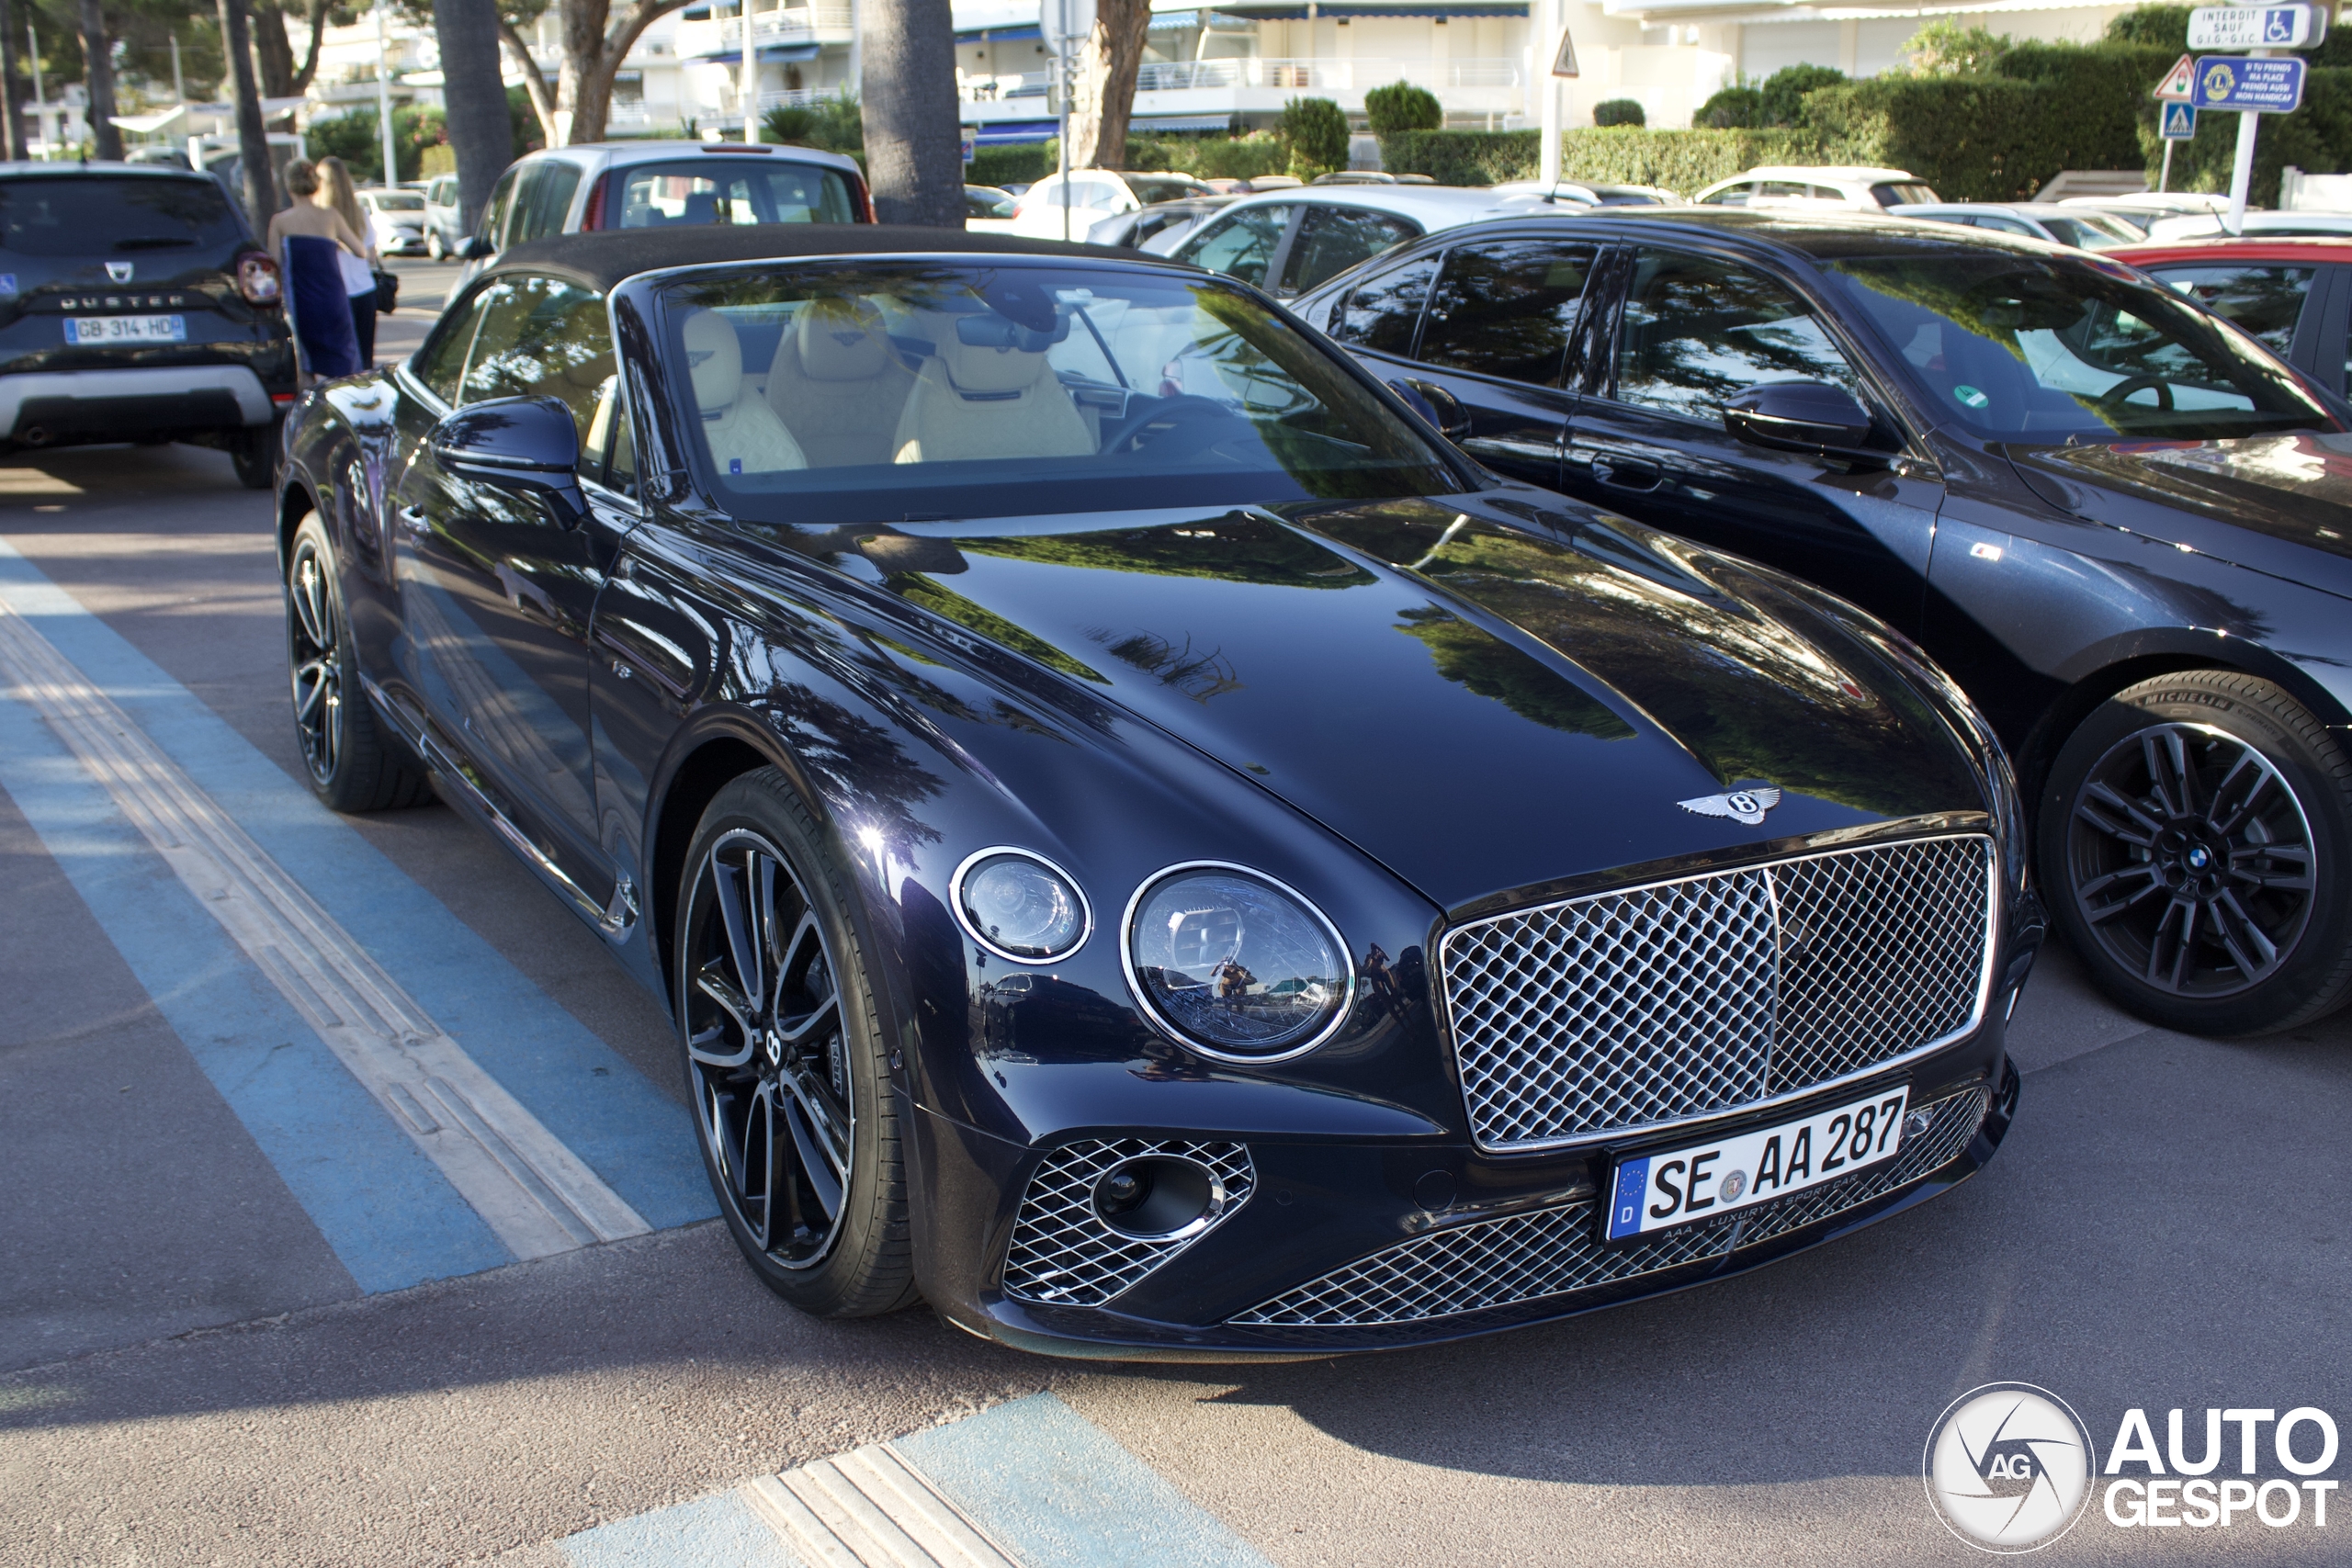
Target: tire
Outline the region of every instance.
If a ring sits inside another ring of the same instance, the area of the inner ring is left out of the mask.
[[[425,251],[428,257],[435,263],[444,260],[445,251],[437,229],[428,231],[425,241]]]
[[[2119,694],[2086,718],[2060,750],[2040,803],[2036,846],[2046,895],[2060,924],[2102,989],[2132,1012],[2169,1029],[2207,1035],[2247,1035],[2292,1028],[2323,1016],[2352,998],[2352,760],[2311,714],[2271,682],[2234,671],[2202,670],[2149,679]]]
[[[383,728],[358,682],[332,542],[315,513],[302,520],[289,551],[286,590],[289,677],[293,716],[308,780],[314,794],[330,808],[343,813],[361,813],[416,806],[433,798],[427,771],[401,739]]]
[[[263,427],[247,427],[232,435],[227,446],[238,480],[248,490],[267,491],[276,489],[277,465],[281,438],[281,422],[276,419]]]
[[[682,1055],[706,1169],[730,1232],[754,1272],[778,1295],[813,1316],[854,1317],[894,1312],[915,1302],[905,1172],[878,1009],[854,920],[852,877],[811,813],[779,771],[770,767],[736,778],[718,792],[698,825],[679,890],[675,974]]]

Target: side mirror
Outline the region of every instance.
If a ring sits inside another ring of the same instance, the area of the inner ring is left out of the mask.
[[[1443,389],[1427,381],[1401,378],[1389,381],[1388,386],[1448,441],[1457,441],[1469,431],[1469,416],[1457,400]]]
[[[480,401],[454,412],[437,423],[427,435],[427,447],[435,460],[453,476],[509,491],[544,496],[558,523],[569,528],[586,515],[586,502],[576,477],[581,446],[576,423],[567,405],[553,397],[517,397]]]
[[[1851,460],[1885,463],[1889,455],[1867,450],[1871,417],[1851,393],[1840,387],[1822,382],[1787,381],[1766,384],[1737,393],[1724,403],[1722,416],[1726,431],[1740,441],[1770,449],[1809,453]]]
[[[487,236],[477,234],[468,237],[458,248],[456,254],[458,259],[466,261],[485,260],[493,257],[497,253]]]

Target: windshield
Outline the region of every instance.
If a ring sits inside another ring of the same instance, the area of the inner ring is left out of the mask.
[[[1208,186],[1197,181],[1179,176],[1129,175],[1125,176],[1127,185],[1138,201],[1146,205],[1213,194]]]
[[[2041,225],[2056,242],[2092,251],[2101,251],[2137,242],[2141,236],[2112,221],[2086,216],[2060,216],[2052,214],[2036,214]]]
[[[631,166],[622,175],[617,228],[631,229],[705,224],[847,223],[854,221],[849,188],[842,175],[832,169],[768,156],[707,154],[694,160]]]
[[[1219,280],[1184,273],[1009,261],[853,264],[702,276],[663,288],[668,380],[698,406],[684,413],[711,493],[743,519],[824,525],[1179,505],[1238,505],[1323,497],[1391,497],[1459,491],[1459,475],[1385,403],[1348,361],[1313,344],[1282,316]]]
[[[418,193],[367,193],[368,201],[380,211],[421,211],[424,204],[423,196]]]
[[[2194,440],[2222,439],[2284,430],[2335,428],[2313,394],[2258,346],[2163,291],[2100,264],[1980,254],[1841,262],[1829,268],[1849,299],[1871,320],[1948,418],[1986,439],[2056,443],[2139,436]]]
[[[147,177],[34,176],[0,182],[0,249],[31,255],[67,256],[226,246],[242,240],[243,231],[219,186],[211,181]]]

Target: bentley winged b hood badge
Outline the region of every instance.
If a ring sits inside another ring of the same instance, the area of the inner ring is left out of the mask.
[[[1778,804],[1782,791],[1776,787],[1752,787],[1678,802],[1684,810],[1703,816],[1730,818],[1750,826],[1762,825],[1769,810]]]

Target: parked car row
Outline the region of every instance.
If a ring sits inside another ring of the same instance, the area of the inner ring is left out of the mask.
[[[1917,640],[1970,693],[2020,767],[2037,819],[2040,880],[2058,921],[2102,986],[2140,1014],[2174,1028],[2230,1034],[2281,1027],[2340,1005],[2352,987],[2352,773],[2341,743],[2351,716],[2352,471],[2346,463],[2344,276],[2315,247],[2276,259],[2143,249],[2131,257],[2180,293],[2108,264],[1988,234],[1964,236],[1894,221],[1692,209],[1458,228],[1400,248],[1299,299],[1297,310],[1419,402],[1433,423],[1490,468],[1816,581]]]

